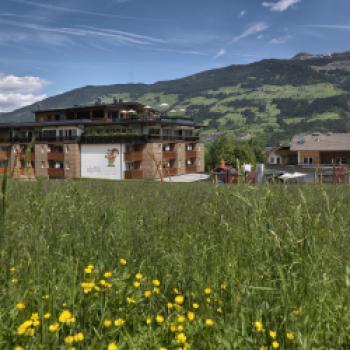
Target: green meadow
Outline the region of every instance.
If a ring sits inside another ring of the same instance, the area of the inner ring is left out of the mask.
[[[0,349],[109,349],[148,349],[152,350],[177,349],[215,350],[222,349],[304,349],[350,349],[350,260],[349,256],[350,200],[349,188],[340,186],[292,185],[217,187],[206,183],[186,184],[138,182],[83,181],[69,182],[54,181],[20,182],[10,181],[3,199],[0,251]]]

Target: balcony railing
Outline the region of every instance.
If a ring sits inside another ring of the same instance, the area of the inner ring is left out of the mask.
[[[176,168],[171,167],[169,168],[163,168],[163,176],[167,177],[168,176],[176,176],[178,173],[178,169]]]
[[[177,157],[177,152],[175,151],[163,151],[162,156],[163,156],[163,160],[166,159],[176,159]]]
[[[198,142],[200,138],[198,137],[200,136],[168,136],[162,135],[164,136],[156,135],[148,135],[148,139],[151,140],[170,141],[174,141],[174,142],[178,141],[182,141],[191,142],[191,141]]]
[[[196,158],[197,156],[197,151],[193,150],[186,150],[186,158]]]
[[[143,152],[141,151],[137,151],[139,152],[133,152],[125,153],[124,158],[125,162],[131,162],[138,161],[142,161],[143,157]]]
[[[35,136],[34,139],[35,142],[39,141],[40,142],[44,141],[53,142],[73,141],[77,141],[77,143],[80,139],[80,137],[76,136],[47,136],[41,135],[39,136]],[[32,137],[26,137],[14,136],[16,137],[12,137],[8,140],[14,143],[18,142],[21,143],[30,143],[34,140],[33,139]]]
[[[50,177],[59,178],[63,178],[64,176],[64,169],[62,168],[48,168],[48,176]]]
[[[143,173],[142,169],[139,169],[135,170],[125,171],[125,179],[142,179],[143,177]]]
[[[81,143],[94,144],[113,143],[117,142],[118,143],[135,143],[133,142],[143,143],[147,142],[147,137],[144,135],[120,134],[118,135],[101,136],[97,135],[83,135],[81,138]]]
[[[62,152],[48,152],[47,155],[47,159],[49,160],[64,161],[64,153]]]
[[[196,173],[197,171],[197,166],[195,165],[189,165],[187,166],[186,167],[186,173]]]

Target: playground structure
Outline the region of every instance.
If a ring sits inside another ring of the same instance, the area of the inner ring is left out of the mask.
[[[252,171],[252,166],[248,164],[243,164],[241,167],[238,161],[237,164],[238,164],[237,169],[232,167],[227,166],[225,161],[221,161],[219,165],[211,171],[211,184],[232,184],[247,183],[252,184],[256,183],[257,176],[256,172]]]

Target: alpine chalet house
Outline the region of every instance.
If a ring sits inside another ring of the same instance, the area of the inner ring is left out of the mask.
[[[161,115],[157,110],[139,103],[116,101],[112,104],[97,104],[89,106],[79,106],[63,109],[41,110],[35,112],[35,121],[26,123],[0,124],[0,173],[4,172],[7,165],[9,175],[18,178],[46,177],[53,178],[96,178],[120,180],[125,179],[154,179],[163,176],[171,176],[204,171],[204,145],[200,143],[198,134],[201,126],[186,118],[172,118]]]
[[[293,137],[290,144],[267,150],[269,165],[295,165],[312,168],[337,165],[350,165],[350,133],[332,133],[314,133],[306,135],[298,135]]]

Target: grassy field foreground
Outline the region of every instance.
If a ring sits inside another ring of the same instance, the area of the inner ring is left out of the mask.
[[[262,349],[350,349],[350,264],[349,260],[350,192],[348,187],[289,186],[255,187],[216,187],[205,184],[176,184],[89,182],[67,182],[9,183],[5,226],[1,233],[0,336],[0,349],[163,349]]]

